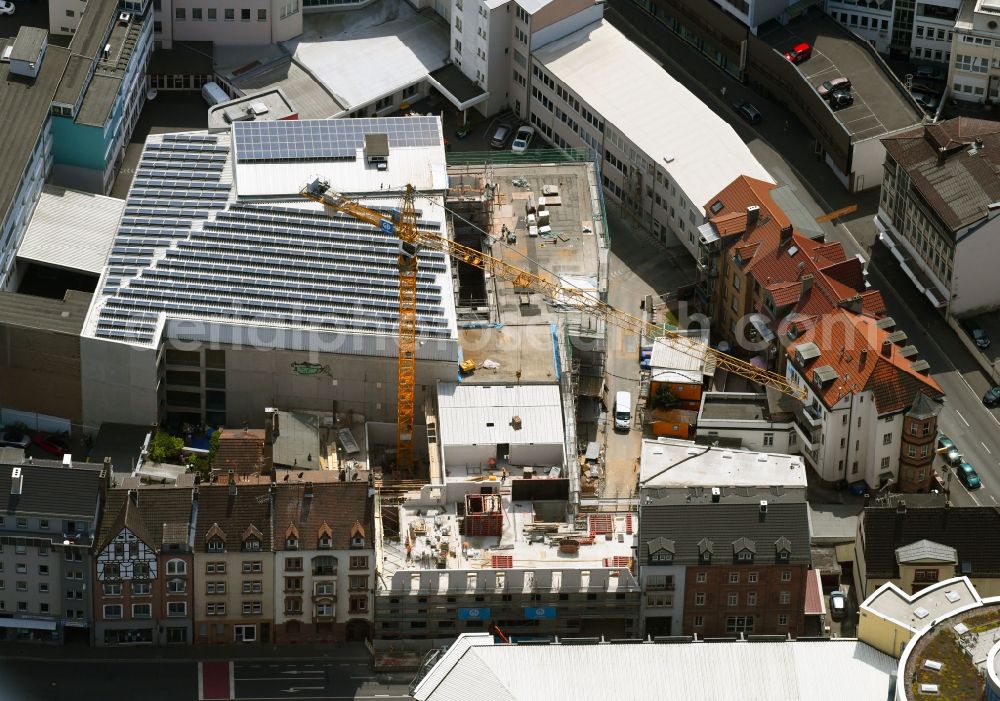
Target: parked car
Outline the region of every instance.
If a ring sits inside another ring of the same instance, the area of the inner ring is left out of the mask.
[[[69,446],[64,440],[54,435],[41,432],[37,432],[33,438],[33,444],[40,449],[55,456],[60,457],[69,452]]]
[[[505,148],[512,132],[513,132],[513,128],[510,124],[502,123],[498,125],[490,142],[491,148],[501,149]]]
[[[837,90],[832,93],[829,99],[831,108],[835,111],[852,105],[854,101],[853,95],[849,92],[844,90]]]
[[[15,4],[6,0],[0,0],[0,15],[13,15],[15,11]]]
[[[759,124],[762,120],[762,115],[758,109],[751,103],[747,101],[739,101],[732,104],[737,113],[746,121],[751,124]]]
[[[0,434],[0,446],[5,447],[19,447],[25,450],[31,445],[31,437],[24,433],[16,430],[11,429]]]
[[[849,91],[852,86],[851,81],[845,77],[839,77],[822,83],[817,88],[818,94],[825,99],[831,96],[835,91],[842,90]]]
[[[933,80],[943,80],[945,76],[943,72],[939,67],[926,65],[922,65],[917,67],[913,75],[917,78]]]
[[[847,604],[845,595],[839,590],[835,590],[829,595],[830,605],[830,609],[833,620],[843,620],[847,614]]]
[[[939,451],[944,450],[942,451],[946,452],[951,449],[955,449],[956,447],[955,443],[945,434],[939,432],[937,439],[937,446]]]
[[[530,145],[535,133],[534,127],[528,126],[523,126],[518,129],[511,147],[512,152],[517,153],[522,153],[526,151]]]
[[[936,110],[938,105],[938,98],[935,97],[929,94],[917,91],[911,91],[911,94],[919,106],[928,111]]]
[[[784,57],[788,60],[795,64],[801,63],[811,57],[812,52],[812,48],[810,44],[803,42],[796,45],[788,51],[784,52]]]
[[[944,460],[949,464],[954,466],[961,463],[965,460],[956,447],[952,447],[943,453]]]
[[[985,393],[982,399],[985,406],[990,407],[997,406],[1000,402],[1000,386],[994,386]]]
[[[975,469],[968,462],[961,462],[955,470],[959,479],[967,489],[972,490],[980,488],[982,486],[980,478]]]
[[[991,339],[985,330],[972,321],[965,321],[963,326],[978,348],[983,349],[989,348],[991,344]]]

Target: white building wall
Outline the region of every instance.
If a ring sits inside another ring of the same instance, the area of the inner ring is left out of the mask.
[[[236,5],[220,3],[210,0],[161,0],[161,10],[154,13],[154,19],[161,23],[161,30],[157,38],[165,48],[170,48],[173,41],[212,41],[220,45],[267,45],[291,39],[302,33],[302,14],[299,0],[244,0]],[[226,17],[227,10],[232,10],[232,20]],[[245,13],[249,13],[249,18],[245,20]]]
[[[642,564],[641,571],[642,595],[640,613],[642,634],[646,635],[646,626],[651,618],[671,617],[671,635],[683,635],[683,620],[686,574],[686,567],[674,565],[669,566],[651,565]],[[649,578],[653,576],[672,576],[674,580],[674,589],[663,591],[650,591],[648,587]],[[672,606],[651,605],[650,595],[655,597],[659,595],[670,595],[672,599]]]
[[[274,610],[274,621],[277,626],[292,620],[313,621],[316,603],[314,599],[317,585],[321,583],[334,583],[335,623],[344,623],[351,618],[366,618],[370,620],[372,608],[370,600],[367,614],[349,614],[350,595],[349,586],[349,575],[368,575],[370,588],[373,584],[374,572],[372,568],[374,561],[373,552],[369,550],[340,550],[316,549],[312,550],[280,550],[275,553],[274,582],[275,601]],[[284,607],[285,592],[284,581],[285,576],[302,577],[302,588],[301,597],[303,606],[301,615],[289,616],[285,614]],[[335,575],[312,575],[312,559],[318,556],[334,556],[337,562],[337,570]],[[350,559],[351,555],[368,557],[369,569],[350,570]],[[286,558],[301,558],[303,562],[302,571],[286,572],[285,563]],[[300,543],[304,537],[312,538],[316,534],[300,534]],[[358,596],[364,592],[352,592]],[[284,536],[283,532],[277,535]]]
[[[917,14],[914,19],[914,26],[911,50],[911,58],[918,63],[941,63],[946,64],[950,61],[953,36],[954,22],[925,16]]]
[[[550,466],[563,466],[563,446],[561,442],[552,444],[529,444],[523,445],[511,444],[508,455],[510,464],[545,467]],[[502,459],[502,455],[498,457],[496,444],[481,444],[468,446],[452,445],[443,447],[446,468],[472,467],[485,469],[490,458]]]
[[[74,34],[79,25],[80,19],[87,4],[86,0],[48,0],[49,16],[49,32],[54,35],[69,36]]]
[[[1000,306],[1000,287],[996,281],[997,240],[1000,235],[1000,217],[994,215],[992,219],[987,219],[979,226],[960,232],[957,238],[952,286],[952,299],[950,312],[955,315],[966,315],[995,309]]]
[[[852,172],[852,181],[845,184],[851,192],[858,192],[880,186],[884,172],[883,165],[885,158],[885,148],[881,140],[889,135],[885,134],[853,143]]]
[[[891,32],[893,24],[892,3],[888,3],[887,9],[883,9],[857,4],[852,0],[827,0],[826,6],[828,14],[844,26],[867,41],[872,42],[879,53],[888,54],[891,41]]]
[[[771,424],[752,422],[728,422],[699,420],[696,433],[699,438],[713,439],[720,438],[739,439],[744,449],[760,452],[769,452],[791,454],[797,454],[799,449],[797,434],[791,424]]]

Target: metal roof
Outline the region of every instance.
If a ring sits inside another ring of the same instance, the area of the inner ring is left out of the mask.
[[[102,480],[103,465],[67,468],[60,464],[42,465],[20,463],[16,465],[0,465],[0,494],[5,495],[5,506],[0,512],[9,516],[33,514],[65,517],[69,519],[96,519]],[[12,471],[19,467],[23,478],[21,495],[11,495]]]
[[[601,20],[533,52],[533,58],[574,93],[605,121],[608,127],[618,131],[656,162],[682,190],[700,217],[702,207],[741,174],[771,183],[773,179],[754,156],[732,126],[667,72],[653,59],[608,22]]]
[[[217,342],[250,342],[278,348],[311,348],[351,354],[395,355],[398,318],[398,239],[344,215],[329,215],[319,206],[290,193],[277,203],[234,202],[231,141],[228,134],[187,133],[148,137],[105,269],[86,332],[98,337],[143,345],[152,344],[163,330],[194,341],[212,334]],[[418,358],[457,359],[457,333],[449,262],[442,253],[421,250],[417,285],[418,335],[445,342],[420,345]],[[418,201],[418,226],[427,231],[445,232],[443,206],[423,199]],[[399,193],[385,192],[381,199],[361,199],[369,207],[392,209],[398,205]],[[283,129],[298,122],[270,122],[277,140],[302,128]],[[300,161],[292,166],[315,173],[321,163]],[[353,174],[365,169],[362,162],[351,164]],[[350,191],[349,177],[337,185]]]
[[[858,640],[704,643],[670,644],[498,645],[488,633],[461,635],[412,692],[417,701],[462,701],[473,699],[523,701],[637,699],[665,698],[665,688],[671,701],[727,701],[738,698],[766,698],[772,701],[885,701],[890,687],[890,677],[898,665],[893,658]]]
[[[782,454],[774,454],[697,445],[689,441],[664,437],[659,439],[646,439],[642,441],[641,454],[640,483],[643,488],[700,486],[705,487],[758,487],[777,486],[805,488],[807,483],[805,466],[802,457]]]
[[[564,437],[559,385],[468,385],[452,383],[440,383],[438,389],[440,443],[445,446],[483,444],[562,444]],[[512,424],[515,416],[521,419],[521,429],[515,429]]]
[[[57,267],[100,275],[115,236],[119,220],[125,207],[125,201],[45,184],[17,254],[18,258]]]

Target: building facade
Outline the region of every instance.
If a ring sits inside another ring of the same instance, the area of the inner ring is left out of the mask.
[[[953,59],[947,69],[949,96],[965,102],[989,104],[1000,98],[1000,30],[998,24],[1000,13],[996,5],[986,0],[964,0],[955,23],[951,50]]]
[[[994,171],[994,164],[1000,163],[1000,126],[997,122],[960,117],[924,127],[918,127],[885,140],[886,151],[883,180],[876,223],[880,235],[916,288],[945,314],[965,316],[1000,307],[1000,291],[992,281],[993,240],[1000,230],[999,209],[994,205],[1000,198],[1000,179]],[[961,188],[966,195],[959,201],[953,197],[954,188]]]
[[[213,42],[220,45],[267,45],[289,40],[302,33],[302,8],[299,0],[247,0],[237,6],[226,6],[210,0],[203,2],[199,0],[156,0],[153,13],[154,39],[158,48],[171,49],[175,42]]]
[[[91,550],[97,532],[106,475],[111,466],[84,466],[70,461],[65,464],[38,461],[34,464],[4,465],[0,471],[0,489],[6,496],[6,508],[0,512],[0,634],[5,640],[63,642],[71,640],[89,642],[92,613],[90,592],[93,588],[93,566]]]
[[[102,520],[99,541],[95,544],[94,643],[99,646],[150,644],[164,645],[192,643],[193,584],[194,566],[192,552],[193,490],[189,487],[109,489]]]
[[[275,592],[274,555],[272,548],[272,488],[266,485],[242,484],[233,481],[228,484],[201,485],[197,491],[198,511],[194,542],[194,643],[199,644],[269,644],[273,642]]]
[[[298,484],[276,484],[274,590],[275,596],[275,643],[314,643],[364,639],[369,635],[376,571],[373,512],[374,499],[366,482],[307,482]]]
[[[895,0],[879,3],[857,3],[850,0],[826,0],[826,12],[845,27],[873,45],[878,52],[900,58],[909,57],[913,62],[940,65],[941,72],[946,72],[951,57],[953,32],[963,0],[932,0],[918,3],[911,0]]]

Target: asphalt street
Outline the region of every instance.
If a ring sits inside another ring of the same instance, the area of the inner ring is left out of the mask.
[[[194,659],[137,658],[119,659],[0,659],[0,698],[4,701],[75,701],[97,699],[104,701],[205,701],[223,699],[246,701],[299,700],[305,701],[375,699],[406,701],[409,678],[371,674],[369,657],[342,656],[296,660],[252,659],[207,661],[199,662]]]
[[[955,478],[950,482],[952,500],[959,505],[997,505],[1000,500],[1000,409],[991,411],[982,405],[981,396],[992,383],[939,313],[918,292],[883,245],[876,241],[877,233],[873,220],[878,207],[878,188],[861,193],[848,193],[827,165],[815,157],[811,137],[794,116],[781,105],[732,80],[676,38],[659,46],[644,39],[613,10],[608,11],[609,18],[669,71],[672,75],[731,124],[778,183],[792,188],[808,212],[816,216],[856,203],[858,211],[834,224],[822,224],[828,239],[842,242],[848,255],[860,254],[868,262],[869,282],[881,291],[889,313],[931,366],[931,374],[947,395],[939,416],[939,429],[955,440],[960,451],[982,476],[983,488],[970,493]],[[731,101],[750,98],[765,116],[763,122],[753,128],[739,119],[730,107]],[[611,228],[612,240],[623,235],[619,229]]]

